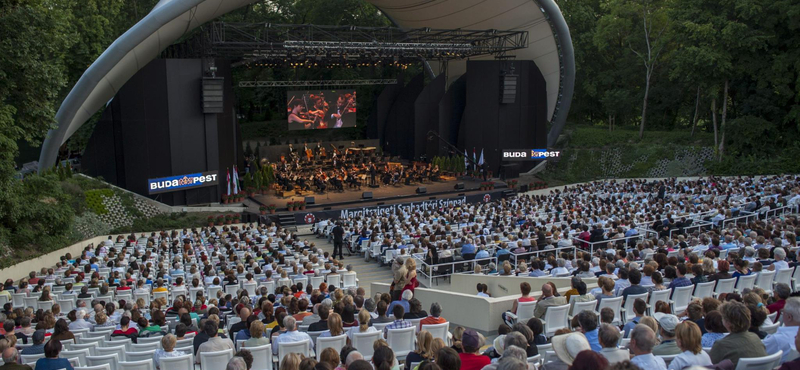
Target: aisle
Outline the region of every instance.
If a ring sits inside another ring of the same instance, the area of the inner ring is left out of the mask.
[[[363,255],[348,256],[345,251],[343,262],[345,266],[352,265],[353,269],[357,274],[359,281],[359,286],[363,287],[366,291],[367,297],[373,294],[370,290],[370,283],[375,282],[392,283],[392,275],[390,266],[385,266],[381,267],[380,264],[374,261],[369,262],[365,262]],[[306,239],[314,242],[316,246],[320,247],[325,251],[333,253],[333,244],[322,238],[317,239],[310,232],[310,226],[300,226],[297,230],[301,240]]]

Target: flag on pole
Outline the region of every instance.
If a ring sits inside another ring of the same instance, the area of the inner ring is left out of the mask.
[[[468,171],[469,165],[468,157],[468,153],[466,149],[465,148],[464,155],[465,172]]]
[[[238,177],[238,171],[235,165],[233,167],[233,192],[234,194],[238,194],[239,190]]]
[[[483,166],[484,162],[484,150],[482,147],[482,149],[479,160],[478,159],[478,164],[479,166]]]
[[[231,194],[231,184],[230,170],[228,169],[226,169],[227,173],[226,182],[227,180],[227,195],[230,196]]]
[[[473,170],[477,170],[477,166],[474,164],[477,163],[477,159],[476,150],[474,146],[473,148]]]

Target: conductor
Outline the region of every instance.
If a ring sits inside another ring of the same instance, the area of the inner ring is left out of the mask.
[[[334,249],[333,256],[335,259],[338,251],[339,259],[343,259],[342,249],[343,245],[343,241],[344,231],[343,227],[341,226],[341,222],[337,222],[335,227],[332,229]]]

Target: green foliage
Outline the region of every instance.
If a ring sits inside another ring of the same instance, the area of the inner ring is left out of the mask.
[[[577,148],[594,148],[612,146],[617,146],[639,142],[638,136],[638,132],[631,128],[627,129],[609,131],[607,127],[579,125],[581,126],[573,126],[574,128],[570,135],[568,151]],[[713,135],[705,132],[697,133],[692,137],[689,131],[669,131],[645,132],[645,139],[648,144],[658,144],[663,145],[668,144],[701,146],[711,146],[713,143]]]
[[[104,198],[109,198],[113,196],[114,192],[110,189],[97,189],[93,190],[86,191],[86,204],[87,208],[96,214],[101,215],[107,214],[108,211],[103,203]]]
[[[191,213],[185,212],[177,213],[162,214],[147,218],[139,218],[135,219],[132,226],[113,229],[107,233],[114,234],[148,231],[175,229],[191,228],[207,226],[210,213],[191,212]]]

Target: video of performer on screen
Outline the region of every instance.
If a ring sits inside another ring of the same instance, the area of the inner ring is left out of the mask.
[[[356,127],[356,90],[317,90],[315,91],[289,91],[287,95],[288,130],[303,130],[337,128]]]

